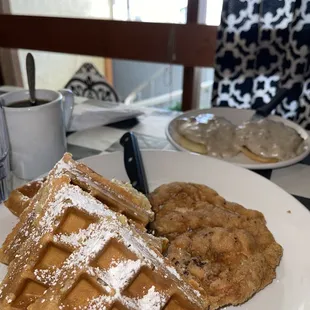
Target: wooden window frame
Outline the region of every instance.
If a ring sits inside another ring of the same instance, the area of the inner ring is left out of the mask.
[[[123,59],[173,64],[183,65],[187,68],[202,67],[213,67],[216,47],[217,27],[198,24],[193,21],[185,25],[179,24],[151,23],[106,20],[71,18],[46,17],[0,14],[0,48],[16,48],[86,55]],[[183,111],[193,107],[192,96],[186,94],[191,94],[194,87],[194,79],[187,78],[185,73],[183,88],[185,87],[184,92],[187,97],[186,102],[183,95]]]

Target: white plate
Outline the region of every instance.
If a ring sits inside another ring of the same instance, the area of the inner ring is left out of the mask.
[[[295,129],[306,142],[308,144],[308,148],[300,155],[288,160],[275,163],[262,163],[256,162],[250,159],[241,153],[231,158],[223,159],[226,161],[236,164],[245,168],[252,169],[272,169],[284,167],[289,166],[296,163],[301,161],[309,154],[310,150],[310,140],[308,132],[304,129],[295,123],[277,116],[272,115],[268,117],[275,121],[283,122],[286,125]],[[242,123],[251,119],[255,112],[254,110],[250,110],[229,108],[221,108],[212,108],[208,109],[196,110],[189,111],[183,114],[178,116],[171,121],[168,125],[166,129],[166,135],[171,144],[175,146],[179,150],[191,153],[190,151],[184,148],[175,141],[173,137],[173,132],[174,124],[177,119],[184,117],[189,117],[196,116],[203,113],[210,113],[219,116],[223,117],[230,121],[235,125],[239,125]]]
[[[289,194],[266,179],[250,171],[214,158],[196,155],[183,152],[145,151],[142,154],[149,183],[151,190],[164,183],[175,181],[182,181],[195,182],[208,185],[216,190],[228,200],[240,203],[246,207],[258,210],[264,213],[269,228],[277,240],[284,248],[284,255],[277,271],[277,277],[273,283],[257,294],[247,302],[238,308],[228,306],[227,310],[237,309],[244,310],[303,310],[310,309],[310,249],[309,245],[310,227],[310,212]],[[122,180],[128,180],[123,165],[123,156],[120,152],[86,158],[82,161],[99,173],[108,178],[116,178]],[[0,210],[0,236],[3,241],[16,219],[3,206]],[[0,272],[1,277],[6,272],[4,267]],[[289,209],[291,213],[287,213]]]

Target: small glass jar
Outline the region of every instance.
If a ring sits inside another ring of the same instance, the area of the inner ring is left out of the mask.
[[[4,112],[3,105],[1,98],[0,99],[0,203],[4,201],[8,196],[12,188],[12,179],[10,170],[9,147],[9,141],[8,132],[6,124]]]

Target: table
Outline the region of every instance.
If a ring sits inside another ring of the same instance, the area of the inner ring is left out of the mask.
[[[149,108],[144,108],[144,115],[140,116],[136,119],[121,122],[114,124],[94,128],[69,134],[67,138],[68,140],[68,152],[72,153],[74,159],[80,159],[84,157],[95,155],[102,153],[106,153],[123,150],[118,141],[126,131],[133,131],[136,135],[141,149],[172,150],[176,150],[167,140],[165,134],[165,129],[171,119],[178,115],[178,112]],[[273,182],[291,194],[296,198],[310,210],[310,155],[301,162],[289,167],[272,170],[268,170],[254,171]],[[12,90],[14,88],[0,87],[0,93]]]

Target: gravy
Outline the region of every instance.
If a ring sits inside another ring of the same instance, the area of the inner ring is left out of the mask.
[[[237,155],[239,151],[238,147],[236,146],[235,127],[231,122],[222,117],[217,117],[212,114],[201,114],[195,117],[186,118],[188,117],[179,119],[177,123],[177,131],[183,136],[189,140],[200,144],[205,145],[207,154],[212,156],[221,157],[231,157]]]
[[[185,117],[177,120],[176,125],[176,129],[178,133],[194,143],[204,145],[206,149],[206,154],[217,157],[225,158],[234,156],[238,154],[242,146],[247,147],[250,151],[259,156],[266,158],[276,158],[280,160],[287,160],[301,154],[306,149],[306,143],[296,130],[285,125],[285,124],[268,119],[264,119],[257,121],[252,121],[246,122],[237,127],[223,117],[218,117],[212,114],[201,114],[194,117]]]
[[[297,131],[289,127],[282,123],[266,119],[261,119],[263,120],[247,122],[237,127],[236,134],[237,143],[241,146],[246,146],[251,151],[257,155],[267,158],[276,158],[280,160],[287,160],[297,156],[303,152],[305,148],[304,139],[299,135]]]

